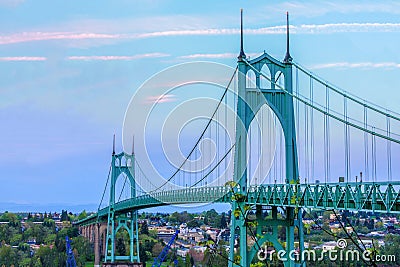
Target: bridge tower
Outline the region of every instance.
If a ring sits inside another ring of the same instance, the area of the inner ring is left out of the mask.
[[[248,190],[247,163],[247,134],[252,120],[264,104],[268,105],[272,110],[278,119],[283,131],[285,143],[285,164],[286,172],[285,183],[289,185],[298,184],[299,180],[294,111],[293,104],[293,98],[289,93],[293,93],[292,80],[292,59],[289,52],[289,29],[287,21],[287,53],[282,63],[266,53],[252,60],[248,61],[243,48],[243,19],[241,10],[241,46],[238,58],[238,92],[235,153],[234,160],[235,164],[234,177],[236,199],[232,204],[231,233],[229,263],[229,267],[238,266],[248,267],[258,252],[261,246],[266,242],[273,245],[275,251],[284,250],[285,254],[280,256],[288,260],[283,261],[285,267],[300,266],[299,261],[294,259],[295,228],[297,228],[300,253],[304,250],[304,244],[302,218],[302,210],[295,207],[280,207],[283,211],[283,215],[278,217],[278,207],[273,206],[271,211],[272,217],[267,219],[263,217],[263,205],[256,205],[250,208],[255,209],[257,227],[255,231],[257,242],[250,247],[248,243],[249,223],[246,211],[249,207],[246,197]],[[270,88],[260,88],[260,82],[261,70],[265,65],[271,73]],[[246,76],[249,71],[254,71],[256,76],[256,88],[248,88],[246,81]],[[277,88],[277,75],[279,71],[283,75],[285,91]],[[278,227],[285,227],[286,239],[279,242],[278,233]],[[288,189],[286,197],[294,203],[298,193]],[[239,249],[235,251],[235,231],[239,239]],[[273,231],[267,234],[261,232],[265,225]],[[301,266],[306,266],[304,261]]]
[[[115,137],[114,135],[113,151],[112,155],[110,187],[110,198],[109,200],[106,239],[105,255],[104,262],[108,262],[112,263],[116,261],[140,262],[139,254],[138,223],[137,219],[138,217],[138,210],[132,210],[128,212],[118,213],[115,211],[116,197],[116,181],[124,175],[130,181],[130,198],[133,199],[136,197],[136,187],[134,174],[135,174],[134,166],[135,156],[132,148],[132,154],[128,154],[124,152],[115,155]],[[129,255],[117,255],[115,250],[116,246],[115,242],[116,234],[121,229],[126,229],[129,234],[130,242],[130,248]]]

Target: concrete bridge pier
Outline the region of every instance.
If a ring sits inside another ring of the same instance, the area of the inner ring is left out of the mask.
[[[94,267],[100,267],[101,256],[100,251],[100,230],[99,223],[96,223],[94,229]]]

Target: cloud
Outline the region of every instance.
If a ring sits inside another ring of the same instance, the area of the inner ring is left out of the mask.
[[[234,58],[237,56],[237,52],[236,54],[232,53],[220,53],[218,54],[196,54],[186,55],[178,57],[178,58],[185,59],[221,59],[230,58]]]
[[[68,60],[83,61],[111,61],[122,60],[127,61],[140,59],[149,58],[155,58],[166,57],[170,56],[169,54],[161,53],[148,53],[146,54],[141,54],[129,56],[71,56],[67,58]]]
[[[175,95],[171,94],[163,94],[165,95],[150,96],[146,98],[145,103],[150,104],[158,103],[162,103],[175,102],[177,99]]]
[[[258,8],[254,11],[259,19],[265,18],[265,13],[267,12],[273,16],[277,14],[282,17],[282,10],[288,11],[296,17],[313,17],[324,16],[328,14],[340,13],[343,14],[366,13],[371,13],[375,14],[379,13],[396,14],[400,14],[400,3],[397,1],[374,1],[376,2],[363,1],[358,3],[350,1],[325,1],[321,2],[309,1],[310,2],[302,1],[291,1],[289,2],[285,2],[273,4],[269,4]]]
[[[37,41],[60,40],[71,40],[94,39],[121,39],[122,37],[121,35],[117,34],[90,33],[84,33],[62,32],[24,32],[8,35],[4,35],[0,36],[0,44],[10,44],[28,42]]]
[[[290,28],[292,33],[303,34],[329,33],[341,33],[364,32],[400,32],[400,23],[334,23],[330,24],[309,24],[297,26],[291,26]]]
[[[367,62],[352,63],[348,62],[338,62],[334,63],[331,63],[319,64],[311,66],[310,69],[316,69],[337,68],[341,68],[345,69],[350,68],[400,68],[400,63],[390,62],[383,62],[379,63]]]
[[[32,57],[24,56],[20,56],[18,57],[0,57],[0,61],[44,61],[48,59],[45,57]]]
[[[0,45],[38,41],[61,40],[116,40],[143,39],[174,36],[191,36],[195,35],[199,36],[222,35],[236,35],[240,33],[239,28],[211,28],[209,29],[197,29],[175,30],[158,31],[145,33],[134,33],[130,34],[122,33],[92,33],[88,32],[84,33],[68,32],[26,32],[0,36]],[[400,23],[333,23],[329,24],[313,24],[291,25],[290,30],[292,34],[322,34],[341,33],[364,32],[400,32]],[[275,26],[249,29],[244,30],[245,34],[254,35],[286,34],[286,25]]]
[[[217,53],[215,54],[195,54],[180,56],[177,58],[182,59],[230,59],[235,58],[239,55],[236,53]],[[247,56],[249,56],[253,57],[259,55],[259,53],[246,53]]]
[[[26,0],[0,0],[0,6],[9,7],[15,7],[23,3]]]

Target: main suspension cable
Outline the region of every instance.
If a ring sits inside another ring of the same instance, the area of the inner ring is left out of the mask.
[[[218,102],[217,106],[209,120],[206,126],[202,132],[200,136],[188,155],[176,171],[172,174],[170,178],[169,178],[160,186],[151,192],[153,192],[158,190],[161,188],[171,181],[172,179],[182,168],[196,149],[196,148],[202,139],[204,135],[209,127],[224,98],[227,93],[230,86],[230,85],[234,79],[235,76],[238,68],[236,67],[231,78],[230,79],[228,85],[227,85],[223,94],[219,102]]]

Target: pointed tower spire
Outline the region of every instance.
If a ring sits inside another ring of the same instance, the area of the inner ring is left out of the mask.
[[[239,60],[247,58],[246,57],[246,56],[244,52],[243,43],[243,9],[241,9],[241,42],[240,53],[238,57]]]
[[[292,57],[290,56],[289,47],[289,16],[288,12],[286,12],[287,18],[286,17],[287,21],[286,29],[287,31],[287,40],[286,47],[287,45],[286,54],[284,59],[284,63],[288,63],[292,61]]]
[[[115,155],[115,133],[113,136],[113,150],[112,155]]]

